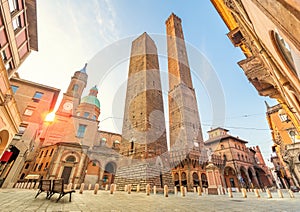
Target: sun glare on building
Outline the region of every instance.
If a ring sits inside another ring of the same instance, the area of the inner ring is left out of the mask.
[[[53,122],[55,118],[55,113],[53,112],[49,113],[46,115],[45,121],[48,122]]]

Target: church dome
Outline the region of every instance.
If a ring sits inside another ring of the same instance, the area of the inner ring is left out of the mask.
[[[81,100],[81,104],[84,103],[95,105],[96,107],[100,108],[100,102],[97,97],[98,91],[97,87],[95,85],[94,87],[90,89],[90,91],[89,95],[82,98]]]

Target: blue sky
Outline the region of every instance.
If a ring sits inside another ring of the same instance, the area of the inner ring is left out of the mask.
[[[212,108],[215,107],[221,110],[225,107],[225,118],[223,127],[229,129],[231,134],[249,141],[249,146],[259,145],[265,157],[266,163],[271,153],[271,135],[265,117],[266,108],[263,100],[267,100],[271,105],[277,103],[267,98],[260,97],[255,89],[249,82],[243,72],[236,63],[245,57],[238,48],[233,47],[226,35],[229,31],[209,1],[157,0],[90,0],[86,1],[78,0],[53,0],[49,1],[38,1],[38,20],[39,52],[33,52],[19,71],[21,77],[61,89],[64,93],[74,72],[82,68],[85,62],[92,64],[98,59],[96,55],[106,47],[113,45],[126,38],[132,40],[144,32],[156,35],[161,38],[165,36],[165,20],[173,12],[181,18],[185,39],[189,46],[202,54],[204,59],[209,62],[221,84],[225,99],[225,105],[212,105],[211,96],[207,91],[203,82],[193,78],[203,130],[204,138],[208,137],[206,131],[210,129],[213,117]],[[122,101],[128,69],[128,57],[114,65],[107,76],[100,76],[100,81],[95,81],[95,77],[102,74],[91,66],[87,68],[90,79],[99,86],[99,97],[101,104],[101,113],[100,120],[104,120],[99,127],[104,130],[121,132],[120,126],[123,108]],[[160,66],[162,73],[167,71],[167,62],[163,55],[160,59]],[[113,104],[117,96],[121,104]],[[106,119],[111,116],[117,117],[118,120]],[[158,49],[162,49],[165,45],[159,45]],[[127,51],[129,57],[130,47]]]

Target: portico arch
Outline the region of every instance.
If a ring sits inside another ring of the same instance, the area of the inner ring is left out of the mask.
[[[239,184],[237,176],[235,170],[230,166],[226,166],[224,170],[224,174],[225,182],[227,188],[234,188],[238,187]]]
[[[110,184],[114,183],[114,179],[116,171],[116,164],[113,162],[108,162],[105,166],[104,172],[102,180],[103,181],[103,185]]]

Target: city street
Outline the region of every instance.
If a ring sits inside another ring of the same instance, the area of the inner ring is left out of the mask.
[[[256,211],[299,211],[300,205],[300,194],[296,192],[294,200],[289,197],[288,193],[284,192],[284,199],[278,198],[277,192],[272,193],[273,199],[268,199],[265,193],[261,194],[261,198],[257,199],[253,193],[248,193],[248,198],[242,198],[242,193],[234,193],[234,198],[230,198],[226,195],[219,196],[211,195],[207,195],[199,196],[193,193],[188,193],[186,197],[181,197],[179,192],[178,195],[170,194],[167,198],[160,194],[146,196],[144,192],[137,193],[133,192],[129,194],[119,191],[112,195],[107,191],[99,191],[97,195],[94,195],[93,191],[86,191],[82,194],[79,194],[79,190],[72,194],[72,203],[68,202],[69,195],[64,197],[56,204],[57,194],[53,196],[50,201],[45,199],[45,193],[40,194],[36,200],[34,197],[38,190],[14,189],[0,189],[0,211],[87,211],[172,211]]]

